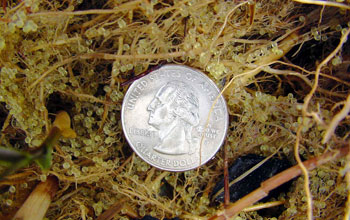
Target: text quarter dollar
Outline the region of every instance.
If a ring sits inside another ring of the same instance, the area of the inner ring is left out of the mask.
[[[215,83],[208,78],[205,74],[197,70],[181,65],[165,65],[160,68],[152,72],[133,83],[128,90],[123,100],[122,113],[122,123],[124,134],[128,142],[135,152],[144,160],[150,164],[160,169],[171,171],[184,171],[192,169],[202,165],[212,158],[223,143],[226,133],[228,125],[228,113],[225,101]]]

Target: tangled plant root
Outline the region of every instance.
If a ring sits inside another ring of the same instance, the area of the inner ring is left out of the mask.
[[[349,60],[349,44],[346,40],[349,33],[349,4],[344,2],[295,0],[272,1],[154,0],[54,1],[24,0],[19,2],[7,0],[0,10],[0,105],[1,145],[27,151],[40,145],[50,130],[52,115],[61,110],[68,112],[72,119],[72,126],[77,135],[76,139],[61,139],[54,150],[52,166],[48,174],[58,177],[59,188],[46,215],[50,219],[131,219],[150,215],[158,218],[207,219],[218,214],[223,207],[210,206],[209,194],[227,166],[240,156],[251,153],[267,156],[275,154],[299,165],[305,160],[331,154],[339,150],[338,142],[345,143],[349,142],[349,81],[344,71]],[[127,84],[158,64],[165,62],[183,64],[202,70],[218,85],[226,99],[230,116],[230,127],[225,145],[226,149],[219,152],[213,160],[198,169],[181,173],[164,172],[151,167],[133,153],[124,138],[120,122],[120,111]],[[349,158],[332,158],[312,171],[303,170],[304,178],[297,179],[290,190],[265,207],[278,204],[286,208],[278,218],[304,219],[307,213],[310,219],[342,219],[350,215],[345,203],[348,199]],[[0,218],[11,218],[37,184],[47,178],[37,165],[30,165],[0,183]],[[236,213],[242,219],[262,219],[256,211],[243,211]],[[228,210],[233,204],[226,204]]]

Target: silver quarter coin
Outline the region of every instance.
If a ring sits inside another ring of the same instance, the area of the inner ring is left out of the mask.
[[[193,169],[202,165],[211,159],[219,149],[225,138],[228,126],[228,113],[225,101],[222,96],[218,97],[220,92],[214,83],[203,73],[197,70],[181,65],[165,65],[160,68],[139,79],[132,84],[128,90],[124,98],[122,108],[122,125],[125,136],[130,145],[137,154],[145,161],[153,166],[163,170],[172,171],[184,171]]]

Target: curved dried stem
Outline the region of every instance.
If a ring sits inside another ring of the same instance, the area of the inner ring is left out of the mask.
[[[325,6],[336,7],[344,9],[350,10],[350,6],[342,3],[329,1],[313,0],[293,0],[293,1],[305,4],[311,4]]]
[[[232,9],[228,12],[226,16],[223,24],[220,29],[216,35],[213,39],[211,44],[209,48],[209,51],[214,46],[217,40],[220,36],[225,28],[226,25],[231,14],[236,10],[243,5],[247,4],[248,2],[249,1],[244,1],[246,2],[243,2],[237,5]]]
[[[335,115],[330,123],[327,127],[326,132],[323,137],[322,142],[322,144],[324,144],[328,142],[331,136],[332,135],[333,135],[336,128],[341,120],[342,120],[347,116],[350,111],[350,95],[349,95],[342,109],[339,113]]]
[[[319,78],[320,74],[321,68],[329,62],[341,49],[343,45],[346,41],[350,32],[350,29],[348,29],[345,34],[343,34],[337,47],[318,65],[316,69],[315,74],[314,84],[309,94],[305,97],[303,107],[302,112],[304,116],[309,116],[308,109],[309,104],[311,100],[311,99],[318,87]]]
[[[345,164],[346,169],[345,178],[348,190],[349,189],[350,187],[350,169],[349,171],[350,163],[350,155],[348,154],[346,158],[347,159],[346,166]],[[350,219],[350,190],[347,191],[347,199],[345,209],[345,211],[344,218],[342,219],[346,220]]]
[[[307,215],[309,220],[312,220],[313,218],[312,207],[312,196],[311,191],[309,187],[310,182],[309,177],[308,171],[306,167],[302,161],[301,160],[299,153],[299,146],[301,135],[301,131],[303,127],[302,125],[299,125],[297,132],[296,139],[294,147],[294,155],[299,167],[301,171],[304,176],[304,188],[307,200]]]

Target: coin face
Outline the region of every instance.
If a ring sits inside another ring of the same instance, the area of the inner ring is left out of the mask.
[[[165,65],[160,68],[139,79],[132,84],[125,95],[122,107],[122,124],[124,133],[130,145],[137,154],[146,162],[160,169],[170,171],[185,171],[201,166],[212,158],[221,146],[225,137],[228,125],[228,113],[225,101],[222,96],[219,97],[220,92],[214,83],[203,73],[197,70],[181,65]]]

